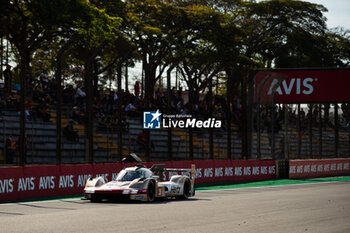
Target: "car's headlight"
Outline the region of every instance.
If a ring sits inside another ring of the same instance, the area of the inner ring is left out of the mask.
[[[93,189],[85,189],[85,193],[90,194],[94,193],[96,191]]]
[[[132,194],[137,194],[138,192],[138,190],[134,189],[136,190],[132,190],[131,193]]]
[[[129,194],[130,192],[130,190],[123,190],[122,194]]]

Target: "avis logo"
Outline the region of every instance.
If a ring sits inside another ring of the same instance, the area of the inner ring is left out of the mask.
[[[151,111],[143,112],[143,128],[146,129],[160,129],[161,121],[160,117],[161,115],[161,114],[158,109],[155,113],[155,111]]]
[[[287,83],[287,80],[282,81],[281,85],[276,89],[276,93],[280,94],[278,95],[282,95],[284,94],[289,95],[293,92],[294,94],[294,91],[296,95],[300,95],[302,94],[309,95],[313,93],[314,89],[312,85],[312,82],[314,82],[314,78],[306,78],[303,80],[300,78],[294,78],[290,79],[289,83]],[[274,79],[271,84],[267,95],[271,95],[274,87],[278,82],[278,80]],[[316,82],[318,80],[316,79],[315,79]]]

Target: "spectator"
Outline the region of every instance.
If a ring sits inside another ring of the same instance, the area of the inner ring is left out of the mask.
[[[36,108],[36,114],[39,118],[40,116],[44,122],[52,122],[50,121],[51,115],[48,111],[48,104],[43,103],[42,102],[38,108]]]
[[[33,99],[36,101],[37,101],[41,100],[44,96],[44,92],[42,86],[43,85],[39,82],[37,82],[34,87],[33,95]]]
[[[83,101],[86,96],[86,94],[84,90],[84,88],[78,88],[74,97],[75,99],[75,103],[79,103],[79,102]]]
[[[25,112],[26,120],[32,120],[36,121],[36,115],[35,111],[32,110],[32,108],[30,100],[27,100],[26,103],[25,108]]]
[[[71,119],[80,124],[84,122],[85,116],[84,112],[82,111],[81,110],[78,106],[74,106],[72,109],[72,110],[70,115]]]
[[[107,108],[106,110],[107,114],[113,114],[114,110],[114,106],[115,100],[117,97],[113,91],[112,90],[106,98],[106,108]]]
[[[72,85],[68,85],[68,87],[63,90],[63,99],[64,103],[73,103],[74,99],[75,90],[74,89]]]
[[[11,92],[12,79],[12,75],[11,66],[9,65],[7,65],[5,70],[4,71],[4,83],[5,81],[4,87],[6,92],[9,93]]]
[[[143,151],[145,151],[146,150],[148,146],[147,147],[146,132],[144,129],[141,134],[139,134],[136,140],[136,143],[140,146]],[[152,141],[150,142],[151,148],[149,149],[153,150],[154,149],[154,145]]]
[[[136,97],[139,97],[140,93],[140,88],[139,81],[136,81],[134,87],[134,92]]]
[[[12,137],[13,136],[8,136],[8,139],[6,141],[6,164],[11,164],[13,163],[13,159],[16,155],[16,143]]]
[[[40,75],[40,81],[42,85],[43,90],[46,90],[48,87],[48,81],[49,83],[47,71],[45,68],[42,73]]]
[[[129,103],[125,108],[125,112],[128,116],[133,117],[138,117],[140,115],[135,106],[131,103]]]
[[[74,123],[73,119],[69,119],[69,122],[67,126],[65,127],[64,127],[63,131],[63,135],[70,141],[74,142],[78,142],[78,131],[74,130]]]

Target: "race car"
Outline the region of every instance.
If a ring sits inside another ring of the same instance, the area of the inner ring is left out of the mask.
[[[195,177],[195,166],[193,163],[190,169],[180,169],[168,168],[163,164],[155,164],[149,169],[143,165],[139,165],[122,169],[117,176],[116,179],[110,182],[106,183],[104,177],[88,178],[84,191],[84,195],[87,200],[91,200],[93,202],[98,202],[104,199],[140,200],[146,202],[152,202],[157,198],[162,198],[173,197],[187,199],[190,197],[195,195],[194,185]],[[163,176],[165,172],[169,172],[174,175],[171,176],[169,181],[163,181]],[[181,175],[177,175],[177,173],[182,173]]]

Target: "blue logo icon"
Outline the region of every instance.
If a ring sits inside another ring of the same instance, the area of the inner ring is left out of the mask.
[[[161,123],[161,119],[160,117],[162,113],[158,112],[160,111],[158,109],[155,113],[155,111],[143,112],[143,128],[146,129],[160,129]]]

